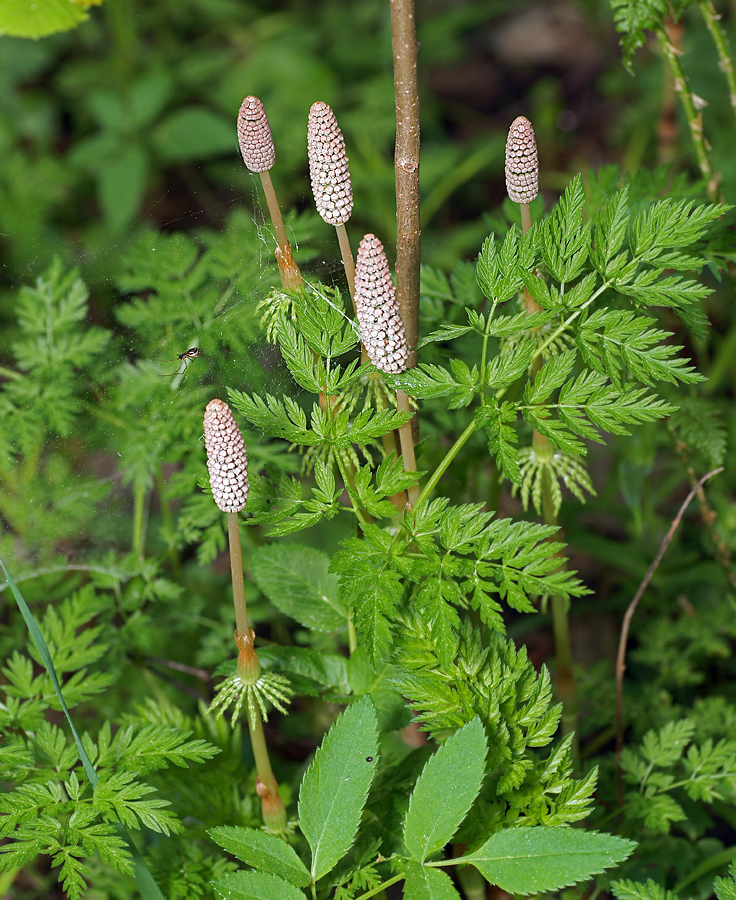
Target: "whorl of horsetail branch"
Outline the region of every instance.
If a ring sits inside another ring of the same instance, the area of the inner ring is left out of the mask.
[[[523,116],[519,116],[512,123],[507,137],[505,168],[507,191],[511,201],[526,205],[536,198],[538,191],[538,180],[539,168],[536,142],[533,128],[529,120]]]
[[[254,96],[247,96],[241,105],[238,117],[237,126],[239,145],[244,162],[250,171],[258,173],[268,171],[275,163],[275,148],[266,112],[260,99]]]
[[[249,486],[246,449],[242,435],[227,404],[219,399],[213,399],[207,405],[204,416],[204,432],[211,489],[216,504],[221,511],[228,513],[235,513],[244,509],[247,501]]]
[[[409,356],[405,329],[401,318],[395,289],[382,243],[374,234],[366,234],[358,247],[355,277],[355,301],[362,343],[371,361],[378,369],[391,374],[398,374],[406,369]]]
[[[308,122],[308,153],[311,183],[316,206],[319,213],[325,222],[332,225],[345,224],[349,219],[353,206],[353,199],[348,160],[343,135],[332,110],[326,102],[318,101],[313,104],[310,110]]]

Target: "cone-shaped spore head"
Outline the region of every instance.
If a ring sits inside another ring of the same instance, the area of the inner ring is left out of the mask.
[[[268,171],[275,163],[275,148],[267,116],[261,100],[254,96],[247,96],[241,105],[238,117],[237,126],[239,145],[243,159],[247,167],[253,172],[261,172]]]
[[[352,188],[348,162],[343,135],[332,110],[327,103],[318,100],[310,109],[308,124],[308,155],[312,188],[316,206],[321,217],[329,224],[336,225],[345,224],[349,219],[353,206]]]
[[[204,416],[204,432],[211,489],[216,504],[221,511],[228,513],[242,511],[246,505],[249,487],[246,448],[243,438],[228,405],[220,399],[213,399],[207,405]]]
[[[355,275],[355,300],[362,342],[371,361],[378,369],[391,374],[397,374],[405,370],[409,356],[405,328],[401,318],[395,289],[382,243],[374,234],[366,234],[358,247]]]
[[[536,141],[531,123],[523,116],[519,116],[513,122],[509,130],[506,148],[506,158],[505,167],[507,191],[511,200],[517,203],[529,203],[536,198],[538,191],[538,176],[539,170]]]

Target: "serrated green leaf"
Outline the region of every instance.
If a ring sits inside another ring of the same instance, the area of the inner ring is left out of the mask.
[[[273,874],[269,874],[256,871],[242,871],[229,874],[216,879],[212,883],[215,890],[226,900],[305,900],[305,894],[297,887]]]
[[[323,388],[325,374],[322,360],[318,360],[319,366],[317,371],[316,368],[314,354],[303,338],[290,322],[286,322],[279,328],[279,344],[283,358],[296,382],[304,389],[313,393],[319,393]]]
[[[434,331],[418,341],[417,350],[430,343],[435,342],[444,342],[452,340],[465,334],[474,329],[470,326],[466,326],[446,324],[439,329]]]
[[[646,262],[654,262],[665,249],[684,247],[700,239],[710,223],[731,208],[725,205],[697,205],[691,200],[679,200],[669,197],[652,204],[640,212],[632,222],[630,230],[630,240],[632,252],[637,259]]]
[[[728,878],[718,877],[714,879],[714,892],[719,900],[736,900],[736,863],[732,862],[729,866],[728,874]],[[668,897],[664,898],[655,897],[651,900],[676,900],[676,894],[672,898]],[[622,900],[628,900],[628,898],[622,898]]]
[[[489,882],[511,893],[526,895],[557,890],[587,880],[592,876],[620,863],[630,855],[636,843],[613,835],[561,827],[506,828],[492,836],[483,846],[462,860],[476,866]]]
[[[256,548],[251,553],[251,568],[257,584],[270,601],[280,610],[307,627],[323,631],[332,631],[342,626],[346,621],[347,613],[338,596],[337,578],[328,572],[330,560],[324,552],[302,545],[290,544],[273,544]]]
[[[399,387],[411,396],[421,399],[427,399],[443,397],[449,397],[451,408],[458,408],[471,402],[477,387],[477,374],[461,379],[456,375],[439,366],[430,364],[423,364],[397,375],[385,378],[392,387]]]
[[[489,450],[494,457],[499,468],[510,481],[515,484],[521,484],[522,480],[518,462],[518,436],[511,424],[516,422],[517,412],[515,404],[504,402],[499,408],[493,408],[489,406],[480,408],[476,413],[476,421],[487,433]]]
[[[516,229],[511,228],[507,233],[500,247],[492,233],[486,240],[479,255],[477,263],[477,281],[483,293],[494,303],[503,303],[509,300],[522,288],[522,272],[531,269],[534,263],[533,242],[531,238],[520,240]]]
[[[33,4],[26,0],[5,0],[0,7],[0,35],[35,39],[73,28],[88,18],[84,10],[70,0],[34,0]]]
[[[228,393],[231,406],[239,412],[257,428],[278,437],[281,437],[297,445],[309,446],[320,443],[324,438],[309,429],[306,414],[292,398],[286,397],[281,401],[267,393],[264,400],[258,395],[250,396],[238,390],[229,388]]]
[[[629,189],[628,185],[608,199],[605,207],[596,224],[591,258],[598,271],[605,277],[609,277],[617,272],[621,265],[623,259],[615,257],[625,241],[628,219],[628,199]]]
[[[689,719],[681,719],[682,720],[668,722],[658,731],[651,730],[646,733],[643,738],[640,751],[643,758],[653,766],[665,767],[673,765],[681,758],[685,748],[692,739],[695,731],[695,723]]]
[[[559,354],[543,365],[537,374],[533,383],[529,382],[525,390],[524,402],[532,404],[542,402],[548,398],[553,391],[562,386],[570,374],[575,363],[576,352],[572,350]]]
[[[311,882],[309,871],[291,846],[279,837],[259,830],[243,827],[222,826],[209,829],[208,834],[217,844],[243,862],[265,873],[276,875],[299,887],[307,887]]]
[[[375,771],[378,746],[378,737],[376,717],[370,698],[366,696],[347,708],[332,727],[318,750],[303,779],[299,797],[299,826],[312,850],[311,876],[316,881],[331,871],[352,846]]]
[[[542,257],[549,273],[561,284],[573,281],[581,272],[588,256],[590,233],[590,225],[583,222],[583,210],[585,198],[580,175],[576,175],[567,186],[564,194],[547,219],[542,223],[541,234]]]
[[[486,376],[488,386],[493,389],[499,390],[507,387],[528,370],[536,351],[536,342],[528,340],[513,346],[510,349],[496,357],[488,364]]]
[[[484,773],[487,744],[484,729],[479,719],[475,718],[445,741],[427,763],[413,791],[404,825],[404,841],[408,852],[419,862],[423,862],[447,844],[463,820],[480,789]]]
[[[404,887],[403,900],[460,900],[460,896],[454,886],[448,875],[440,869],[424,867],[410,860],[406,866],[406,878]]]

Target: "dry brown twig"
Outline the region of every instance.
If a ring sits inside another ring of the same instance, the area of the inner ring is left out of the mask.
[[[703,485],[712,477],[723,471],[723,465],[707,473],[692,487],[673,520],[668,531],[662,540],[658,551],[627,609],[622,624],[617,654],[615,675],[616,693],[616,756],[619,808],[623,802],[623,775],[621,767],[621,752],[623,748],[623,678],[625,670],[625,658],[628,635],[632,619],[639,602],[659,565],[676,531],[687,508]]]

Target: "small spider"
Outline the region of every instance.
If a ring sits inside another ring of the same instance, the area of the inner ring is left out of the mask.
[[[189,361],[199,356],[199,349],[196,347],[191,347],[183,353],[178,355],[178,360],[184,363],[184,367],[183,371],[180,366],[176,371],[163,377],[172,377],[178,374],[184,374],[188,367]]]

